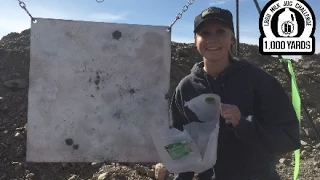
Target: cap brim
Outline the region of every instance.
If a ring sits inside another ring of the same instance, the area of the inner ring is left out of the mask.
[[[195,29],[194,32],[195,34],[201,27],[202,26],[207,23],[210,22],[215,22],[213,21],[219,22],[226,25],[231,29],[232,29],[232,25],[226,21],[220,18],[216,17],[209,17],[211,18],[207,18],[200,23],[199,24]]]

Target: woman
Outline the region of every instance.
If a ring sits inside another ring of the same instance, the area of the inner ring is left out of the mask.
[[[215,176],[216,180],[265,180],[280,179],[275,169],[277,155],[293,151],[300,148],[299,123],[295,112],[291,102],[286,93],[278,81],[267,73],[244,60],[238,60],[233,57],[232,52],[235,41],[233,22],[233,18],[231,12],[220,8],[212,7],[205,10],[195,18],[194,24],[195,42],[198,51],[203,57],[203,61],[195,64],[189,75],[183,78],[175,90],[170,108],[171,122],[171,126],[182,131],[184,125],[194,121],[200,121],[194,113],[183,104],[202,94],[211,93],[219,95],[222,103],[221,110],[220,126],[218,142],[217,160],[214,167],[198,175],[198,180],[208,180]],[[194,175],[193,171],[177,174],[175,180],[191,180]]]

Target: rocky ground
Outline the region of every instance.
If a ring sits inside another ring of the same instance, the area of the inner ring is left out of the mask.
[[[155,171],[159,169],[153,164],[122,164],[112,163],[108,164],[90,163],[47,163],[39,164],[25,163],[26,145],[27,101],[29,60],[29,30],[26,30],[21,33],[11,33],[4,37],[0,41],[0,147],[0,180],[18,179],[63,180],[76,180],[81,179],[102,180],[106,179],[115,180],[138,179],[144,180],[153,179],[163,179],[160,177],[154,177],[162,174]],[[294,64],[296,75],[302,98],[318,131],[320,130],[320,95],[319,91],[320,85],[320,54],[310,56],[305,56],[299,61]],[[301,152],[302,156],[300,168],[301,180],[320,180],[320,143],[304,113],[303,113],[301,134],[302,138],[302,145]],[[172,48],[171,92],[183,76],[189,73],[191,68],[195,62],[199,60],[199,56],[193,44],[173,43]],[[281,82],[288,92],[290,92],[290,87],[286,75],[282,69],[278,59],[270,56],[261,56],[258,51],[258,47],[253,45],[241,44],[241,57],[249,60],[273,75]],[[292,179],[293,175],[294,159],[293,153],[289,153],[280,157],[277,169],[283,180],[287,180]],[[166,179],[172,179],[172,175],[168,174]],[[162,173],[164,168],[160,168]]]

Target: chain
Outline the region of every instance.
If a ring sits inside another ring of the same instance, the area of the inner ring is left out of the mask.
[[[34,22],[35,24],[36,20],[34,17],[33,19],[33,17],[29,12],[26,7],[26,5],[22,0],[18,0],[19,2],[20,7],[25,10],[30,17],[33,23]]]
[[[171,31],[172,27],[176,22],[178,19],[181,19],[183,13],[187,11],[190,5],[193,4],[194,0],[188,0],[188,3],[183,7],[181,12],[177,14],[175,19],[170,25],[167,29],[167,31]]]

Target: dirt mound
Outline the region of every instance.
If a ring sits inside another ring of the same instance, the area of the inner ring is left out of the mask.
[[[155,179],[154,165],[124,164],[118,164],[112,163],[108,164],[90,163],[46,163],[36,164],[24,162],[26,153],[26,137],[28,81],[29,63],[30,30],[26,30],[21,33],[11,33],[0,40],[0,138],[0,180],[15,179],[27,179],[60,180],[67,179],[71,180],[84,179]],[[294,63],[294,66],[303,101],[307,107],[317,128],[320,129],[320,96],[319,92],[320,84],[320,54],[310,56],[303,56],[299,62]],[[301,166],[300,169],[301,179],[320,179],[319,171],[320,169],[320,146],[312,127],[303,114],[301,135],[303,141]],[[189,73],[192,66],[201,59],[193,44],[176,43],[172,42],[171,93],[180,80]],[[275,76],[282,84],[286,88],[287,92],[290,92],[289,82],[278,59],[270,56],[261,56],[258,50],[258,46],[245,44],[241,44],[241,58],[245,58]],[[279,158],[278,171],[281,175],[283,179],[292,179],[293,173],[294,158],[293,153],[289,153]],[[172,179],[172,174],[167,178]]]

